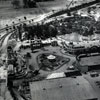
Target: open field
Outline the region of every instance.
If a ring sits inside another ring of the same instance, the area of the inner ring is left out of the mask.
[[[19,19],[17,18],[23,18],[23,16],[28,16],[28,18],[31,17],[31,18],[37,15],[44,14],[42,13],[47,13],[52,10],[55,9],[59,9],[65,7],[66,7],[66,0],[57,0],[53,1],[45,2],[40,2],[38,3],[38,7],[36,8],[25,8],[27,9],[22,8],[22,7],[18,9],[14,9],[12,5],[11,6],[11,1],[3,1],[1,2],[0,0],[0,28],[4,27],[6,24],[10,24],[12,21],[17,20]]]
[[[54,1],[44,2],[40,2],[36,3],[41,7],[39,9],[39,7],[37,8],[29,8],[23,9],[25,8],[14,9],[13,6],[12,6],[10,1],[4,1],[7,3],[1,2],[0,3],[0,19],[11,18],[15,18],[13,17],[20,16],[26,14],[34,14],[32,15],[36,14],[40,14],[44,12],[45,13],[46,13],[54,9],[56,9],[66,7],[66,3],[67,5],[66,0],[56,0]],[[40,9],[41,8],[41,11]]]
[[[69,5],[71,0],[57,0],[45,2],[39,2],[37,3],[38,7],[36,8],[22,8],[22,7],[18,9],[14,9],[12,5],[11,6],[11,1],[9,0],[7,1],[0,1],[0,28],[3,28],[6,24],[10,24],[12,21],[17,20],[20,18],[23,18],[23,16],[28,16],[28,18],[32,17],[31,18],[38,15],[45,13],[47,13],[53,10],[57,10],[59,9],[66,8],[66,4],[67,6]],[[75,4],[79,4],[83,2],[83,0],[78,0],[80,1],[76,0],[79,1]],[[84,0],[84,2],[87,2],[87,0]]]

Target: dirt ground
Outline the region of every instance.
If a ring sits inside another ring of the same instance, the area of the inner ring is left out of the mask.
[[[20,7],[19,9],[14,9],[11,3],[11,0],[9,1],[0,1],[0,29],[4,27],[5,25],[10,23],[16,19],[21,18],[23,18],[23,16],[33,17],[36,16],[40,14],[47,13],[53,10],[57,10],[59,9],[66,8],[66,4],[68,6],[70,4],[71,0],[53,0],[55,1],[51,0],[53,1],[44,2],[40,2],[36,3],[38,4],[38,7],[36,8],[24,8]],[[88,0],[73,0],[75,1],[79,1],[75,4],[77,4],[84,1],[86,2]]]
[[[20,7],[19,9],[14,9],[11,3],[11,1],[0,1],[0,30],[2,28],[7,24],[9,24],[13,21],[19,18],[20,18],[20,19],[24,17],[22,16],[27,16],[32,18],[33,17],[37,15],[43,14],[44,13],[48,13],[50,11],[56,9],[54,10],[66,7],[66,4],[68,4],[66,0],[55,0],[53,1],[44,2],[40,2],[36,3],[38,4],[38,7],[36,8],[24,8]]]
[[[54,10],[56,6],[56,8],[59,7],[59,8],[62,7],[66,6],[66,2],[65,4],[66,0],[56,0],[54,1],[44,2],[40,2],[38,3],[41,9],[41,10],[38,8],[29,8],[23,9],[25,8],[14,9],[12,5],[11,6],[11,1],[0,2],[0,19],[4,19],[10,17],[8,18],[13,18],[17,16],[20,16],[24,14],[41,14],[42,12],[46,13],[44,12],[48,12],[52,10],[53,8]]]
[[[36,16],[42,14],[47,13],[53,10],[57,10],[65,8],[67,8],[70,3],[72,0],[52,0],[47,2],[39,2],[37,3],[38,7],[36,8],[25,8],[21,7],[18,9],[14,9],[14,8],[11,3],[11,0],[5,1],[1,0],[3,1],[0,1],[0,29],[5,27],[6,24],[10,24],[8,25],[12,24],[12,23],[14,20],[16,24],[16,20],[18,23],[18,19],[21,19],[25,16],[27,16],[28,20],[30,17],[31,19],[35,17],[38,17]],[[94,1],[92,0],[73,0],[75,2],[70,6],[80,5],[78,4],[85,3],[90,1]]]
[[[18,9],[14,9],[11,3],[11,0],[7,0],[9,1],[0,1],[0,19],[10,18],[14,18],[14,17],[23,15],[24,14],[39,14],[43,13],[43,12],[46,13],[50,11],[55,9],[56,10],[61,9],[66,7],[66,5],[69,5],[72,0],[53,0],[46,2],[38,2],[36,3],[40,6],[37,8],[25,8],[27,9],[22,8],[22,7]],[[92,0],[73,0],[73,2],[76,2],[76,6],[77,5],[81,3],[89,2],[90,1],[94,1]],[[42,10],[42,12],[40,11]]]

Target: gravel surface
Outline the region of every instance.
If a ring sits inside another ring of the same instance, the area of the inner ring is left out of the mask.
[[[25,8],[14,9],[12,6],[10,1],[7,1],[3,2],[5,1],[0,2],[0,28],[3,28],[6,24],[10,24],[13,20],[14,21],[18,22],[18,19],[22,19],[24,17],[22,16],[27,16],[29,20],[31,18],[38,17],[36,16],[44,13],[47,13],[54,9],[60,9],[66,7],[66,0],[53,0],[55,1],[44,2],[40,2],[38,3],[39,7],[37,8],[27,8],[23,9]]]
[[[18,19],[22,19],[24,15],[25,16],[28,16],[26,17],[31,18],[38,17],[36,16],[42,14],[47,13],[53,10],[57,10],[60,9],[65,8],[70,4],[71,0],[57,0],[45,2],[40,2],[36,3],[38,4],[38,7],[36,8],[22,8],[22,7],[18,9],[14,9],[12,5],[11,6],[11,2],[10,0],[8,1],[0,1],[0,29],[4,27],[5,27],[6,24],[11,24],[11,22],[16,21],[14,22],[18,22]],[[92,0],[75,0],[73,1],[77,3],[74,4],[74,2],[71,6],[79,5],[81,3],[90,1]]]
[[[14,9],[12,5],[11,6],[11,1],[10,0],[6,1],[0,1],[0,29],[5,27],[6,24],[12,24],[13,21],[17,23],[18,22],[20,21],[17,19],[22,19],[23,21],[23,17],[26,16],[27,16],[28,19],[37,17],[39,15],[47,13],[53,10],[57,10],[65,8],[67,8],[71,1],[72,0],[57,0],[45,2],[40,2],[36,3],[38,4],[38,7],[36,8],[22,8],[22,7],[18,9]],[[79,5],[84,2],[85,3],[90,1],[94,1],[92,0],[74,0],[75,3],[72,3],[72,5],[70,7],[77,5]],[[81,9],[83,10],[81,11],[86,13],[86,9]],[[98,16],[100,15],[99,11],[97,15]],[[99,7],[98,12],[100,9]]]

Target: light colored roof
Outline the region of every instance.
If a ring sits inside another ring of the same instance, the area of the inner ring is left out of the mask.
[[[89,84],[87,80],[86,80],[81,76],[74,79],[70,78],[62,78],[50,80],[37,81],[37,82],[30,83],[30,87],[31,91],[32,100],[84,100],[94,98],[96,98],[95,92],[94,91],[90,84]]]
[[[47,58],[52,60],[56,58],[54,55],[51,55],[47,56]]]
[[[48,75],[46,79],[50,79],[61,78],[65,77],[65,73],[63,72],[59,72],[61,73],[53,73],[49,75]]]

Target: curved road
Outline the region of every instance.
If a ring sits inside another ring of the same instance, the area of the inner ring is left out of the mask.
[[[10,33],[6,33],[1,37],[0,42],[0,54],[1,52],[0,57],[1,59],[5,59],[7,51],[6,52],[8,41],[10,37],[13,33],[14,32],[8,32]]]
[[[6,52],[8,41],[10,37],[13,33],[9,33],[5,38],[2,44],[1,50],[4,54]]]
[[[6,54],[7,44],[8,41],[10,37],[13,33],[13,32],[6,33],[6,27],[2,29],[0,29],[1,38],[0,41],[0,53],[4,53],[2,54],[0,55]],[[33,24],[38,22],[42,22],[48,15],[49,14],[45,14],[41,15],[37,16],[39,17],[33,18],[34,22]],[[25,23],[30,24],[26,22],[28,22],[32,20],[32,19],[24,21],[23,21],[19,23],[13,24],[16,26],[22,24],[20,23]],[[12,25],[7,28],[10,28],[14,25]]]

